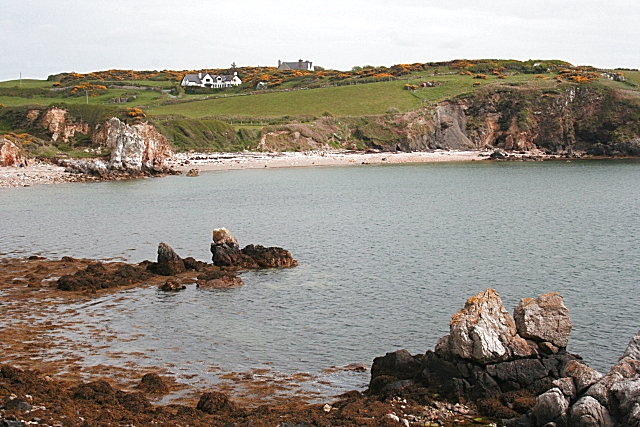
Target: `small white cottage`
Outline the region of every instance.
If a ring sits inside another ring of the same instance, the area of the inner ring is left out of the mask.
[[[236,71],[233,76],[229,75],[212,75],[208,73],[186,74],[183,78],[181,84],[182,87],[191,86],[214,88],[226,88],[234,86],[238,86],[242,84],[241,80],[238,76]]]

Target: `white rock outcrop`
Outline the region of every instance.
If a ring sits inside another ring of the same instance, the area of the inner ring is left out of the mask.
[[[114,117],[106,122],[94,135],[94,142],[107,147],[111,150],[109,169],[114,170],[120,170],[129,172],[158,171],[166,168],[166,161],[173,154],[164,136],[157,131],[154,126],[148,123],[140,123],[129,125]]]
[[[482,364],[486,364],[510,360],[517,358],[528,357],[532,355],[532,350],[524,339],[518,335],[515,323],[508,311],[503,307],[501,299],[496,291],[490,288],[478,294],[467,301],[464,308],[454,315],[450,323],[450,336],[438,345],[448,345],[450,352],[462,358],[472,360]]]

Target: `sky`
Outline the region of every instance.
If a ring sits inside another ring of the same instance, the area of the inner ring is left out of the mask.
[[[0,81],[17,79],[21,73],[24,78],[43,78],[59,72],[85,72],[110,69],[133,69],[140,70],[228,68],[232,62],[240,66],[277,65],[277,61],[308,60],[321,67],[346,70],[358,65],[388,66],[400,63],[443,61],[455,59],[561,59],[577,65],[640,68],[640,3],[636,0],[601,1],[597,0],[482,0],[314,0],[215,0],[195,2],[156,0],[0,0]]]

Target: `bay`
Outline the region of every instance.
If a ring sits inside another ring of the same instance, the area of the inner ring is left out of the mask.
[[[606,372],[640,328],[638,284],[640,257],[640,163],[636,161],[577,161],[522,163],[455,163],[201,172],[200,178],[170,177],[155,179],[32,187],[0,190],[0,256],[20,257],[36,254],[53,258],[66,256],[135,261],[155,259],[158,242],[168,242],[181,256],[210,261],[211,229],[225,226],[235,234],[242,246],[250,243],[285,247],[301,264],[295,269],[243,273],[244,288],[203,292],[192,286],[184,292],[170,296],[151,288],[122,292],[87,310],[86,324],[96,323],[95,314],[115,333],[136,338],[111,343],[110,351],[151,353],[148,364],[190,364],[189,370],[199,371],[214,363],[223,371],[247,369],[265,364],[280,372],[317,372],[329,366],[359,362],[370,364],[373,358],[403,347],[416,354],[433,348],[438,338],[447,333],[449,320],[469,297],[489,287],[496,288],[510,312],[520,299],[558,290],[563,295],[574,325],[568,350],[581,354],[594,369]],[[100,355],[93,362],[104,362]]]

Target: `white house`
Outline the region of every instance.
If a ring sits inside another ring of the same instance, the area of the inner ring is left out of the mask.
[[[238,76],[236,71],[233,76],[229,75],[212,75],[208,73],[187,74],[182,78],[181,86],[192,86],[212,88],[226,88],[234,86],[238,86],[242,84],[241,80]]]

